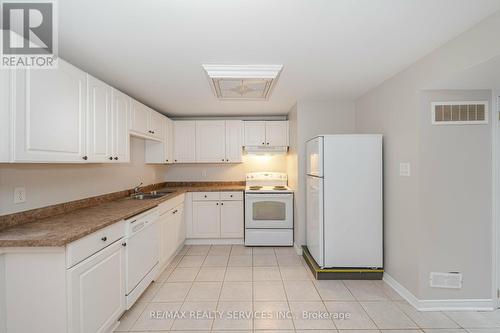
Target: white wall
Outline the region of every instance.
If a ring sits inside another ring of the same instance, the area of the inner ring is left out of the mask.
[[[161,172],[165,166],[144,165],[144,141],[140,139],[131,137],[131,162],[127,164],[114,165],[98,164],[0,164],[0,215],[8,214],[55,204],[132,188],[140,183],[149,184],[162,181]],[[13,205],[13,191],[15,187],[26,187],[27,203]]]
[[[271,171],[274,172],[286,172],[286,155],[243,155],[243,163],[233,164],[192,164],[168,165],[163,171],[161,176],[164,181],[174,182],[177,181],[245,181],[245,174],[249,172]]]
[[[355,121],[354,103],[346,101],[326,101],[320,102],[304,101],[300,101],[289,111],[290,127],[290,154],[288,158],[289,165],[287,167],[289,178],[293,181],[289,183],[296,191],[295,204],[295,222],[294,233],[295,243],[299,245],[304,245],[306,236],[305,213],[305,188],[306,184],[305,169],[306,162],[305,157],[305,145],[306,141],[315,136],[321,134],[331,134],[352,133],[354,129]]]
[[[492,172],[491,125],[469,125],[441,126],[431,125],[431,101],[487,101],[491,104],[491,90],[434,90],[436,91],[421,91],[419,156],[420,160],[420,211],[421,211],[419,224],[421,237],[419,244],[420,248],[419,281],[426,281],[432,271],[445,272],[456,271],[462,273],[467,284],[460,290],[453,291],[431,288],[426,282],[419,285],[419,297],[424,299],[456,297],[464,299],[473,298],[486,299],[491,297],[492,269],[491,232],[492,214]]]
[[[440,168],[448,163],[446,154],[436,154],[439,162],[429,159],[436,151],[432,150],[435,144],[438,152],[442,149],[439,143],[441,136],[434,137],[432,142],[422,136],[429,134],[422,122],[419,90],[469,68],[484,62],[500,54],[500,43],[496,42],[500,28],[500,11],[464,33],[356,100],[356,128],[358,132],[380,132],[384,133],[385,266],[387,273],[420,299],[455,299],[463,297],[480,298],[491,298],[491,284],[492,264],[476,274],[470,273],[471,267],[476,267],[473,261],[484,260],[472,255],[476,250],[470,252],[462,250],[452,254],[461,260],[460,266],[467,271],[466,282],[462,291],[429,289],[428,286],[428,270],[445,271],[450,267],[442,263],[450,258],[437,254],[457,249],[456,239],[465,239],[468,230],[458,227],[445,232],[453,213],[441,217],[437,212],[434,216],[432,226],[426,224],[424,220],[434,213],[424,198],[431,191],[423,181],[427,182],[429,163],[438,163]],[[491,237],[483,238],[487,233],[491,234],[492,226],[491,222],[479,223],[475,232],[481,236],[461,245],[465,248],[482,248],[478,251],[487,257],[491,255]],[[399,162],[411,162],[411,177],[399,177],[398,172]],[[473,173],[483,172],[484,168],[468,165]],[[422,250],[431,240],[434,244],[430,252]],[[484,179],[481,179],[481,195],[485,194]],[[487,152],[492,149],[486,144],[480,148]],[[479,136],[489,136],[486,130]],[[464,149],[471,150],[471,146],[465,144]],[[481,214],[477,217],[485,220],[485,215]],[[468,129],[464,129],[467,136],[471,134]],[[444,141],[454,137],[443,136]],[[483,252],[485,246],[489,248],[488,253]],[[457,195],[448,189],[447,194]],[[430,148],[429,155],[422,154]],[[490,206],[487,201],[482,208]],[[456,160],[456,156],[452,156],[451,161]],[[475,151],[466,151],[475,155]],[[476,212],[477,207],[470,211]]]

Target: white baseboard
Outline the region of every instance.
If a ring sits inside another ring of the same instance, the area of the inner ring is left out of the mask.
[[[210,239],[206,238],[208,239],[186,239],[185,242],[186,245],[239,245],[244,244],[244,240],[243,238],[239,239]]]
[[[397,292],[402,297],[415,308],[420,311],[493,311],[495,308],[493,299],[449,299],[427,300],[420,300],[417,298],[407,289],[388,274],[384,273],[383,280]]]
[[[297,255],[302,256],[303,252],[302,254],[302,246],[297,244],[298,243],[293,242],[295,243],[293,245],[295,250],[297,254]]]

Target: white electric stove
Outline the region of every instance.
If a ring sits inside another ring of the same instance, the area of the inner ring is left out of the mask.
[[[248,173],[246,177],[245,204],[245,245],[250,246],[293,246],[293,191],[287,185],[287,175],[284,173],[270,172],[258,172],[254,173]]]

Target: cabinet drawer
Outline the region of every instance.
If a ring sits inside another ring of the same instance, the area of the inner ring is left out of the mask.
[[[67,268],[71,267],[85,259],[123,237],[125,232],[124,221],[121,221],[95,232],[69,244],[66,247],[66,266]]]
[[[194,192],[193,195],[193,201],[197,201],[216,200],[220,200],[220,192]]]
[[[185,194],[181,194],[181,195],[176,196],[158,205],[160,215],[162,215],[166,213],[184,202]]]
[[[232,201],[234,200],[239,201],[243,200],[243,192],[241,191],[229,191],[227,192],[220,192],[220,199],[223,200],[228,201]]]

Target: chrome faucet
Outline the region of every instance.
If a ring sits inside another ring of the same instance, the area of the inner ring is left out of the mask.
[[[138,194],[140,191],[141,187],[143,184],[143,182],[141,182],[138,186],[134,187],[133,192],[133,194]]]

